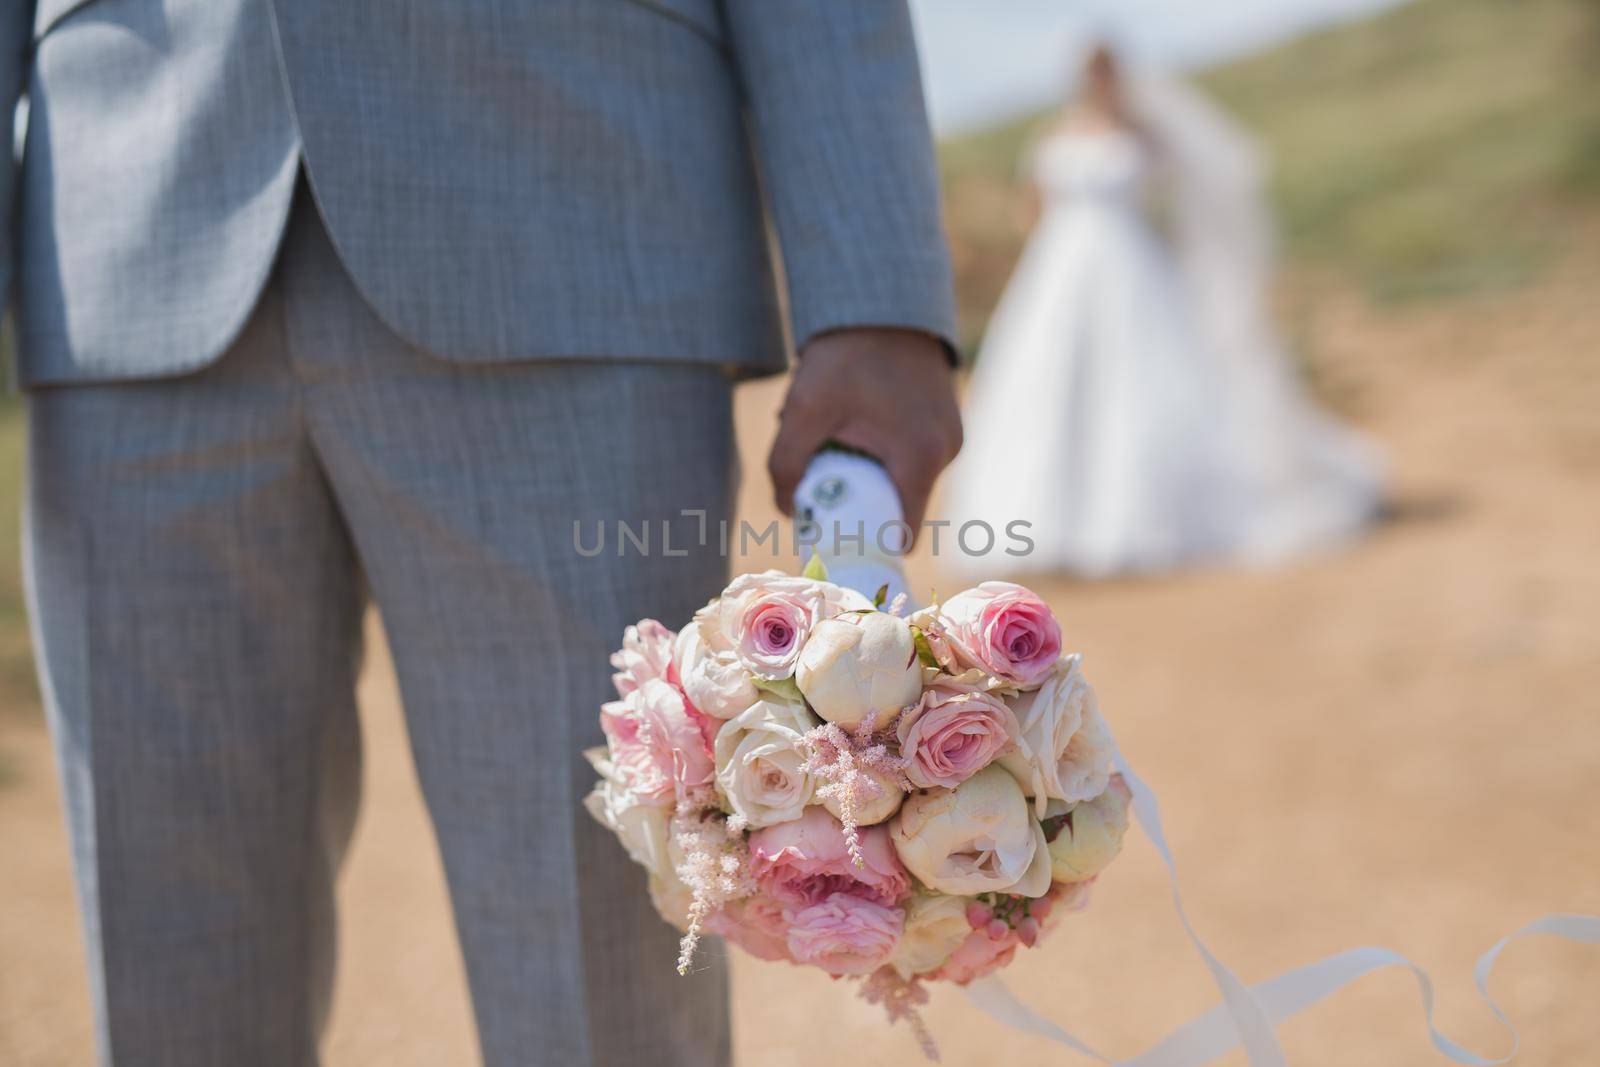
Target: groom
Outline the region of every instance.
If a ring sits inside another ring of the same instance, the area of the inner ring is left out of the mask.
[[[949,277],[911,29],[900,0],[24,0],[4,0],[0,86],[30,101],[25,150],[0,187],[13,221],[0,258],[14,273],[21,374],[30,406],[29,572],[38,654],[65,786],[102,1060],[122,1065],[278,1065],[314,1063],[333,978],[333,884],[351,828],[360,774],[354,688],[367,595],[379,604],[396,657],[413,749],[448,875],[485,1061],[494,1064],[714,1064],[728,1059],[726,976],[716,964],[685,980],[674,973],[676,935],[651,913],[641,879],[615,842],[580,810],[610,651],[630,618],[684,619],[723,584],[727,562],[695,533],[730,513],[733,483],[730,382],[782,369],[786,327],[801,355],[770,464],[782,504],[817,446],[833,437],[884,458],[914,519],[959,440],[946,351],[952,331]],[[572,530],[614,520],[670,522],[672,551],[578,554]]]

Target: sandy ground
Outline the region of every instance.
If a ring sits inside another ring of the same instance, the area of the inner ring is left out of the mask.
[[[1501,1053],[1504,1038],[1471,994],[1471,961],[1500,935],[1546,911],[1600,911],[1600,417],[1594,263],[1572,263],[1536,292],[1378,316],[1354,300],[1322,299],[1307,324],[1324,385],[1382,440],[1393,460],[1399,516],[1357,547],[1280,572],[1201,572],[1165,581],[1051,585],[1045,589],[1082,651],[1127,754],[1161,793],[1193,920],[1248,981],[1358,943],[1388,944],[1431,968],[1442,983],[1439,1017],[1448,1030],[1486,1052]],[[335,1065],[431,1066],[473,1063],[470,1017],[430,832],[414,785],[389,665],[379,649],[363,683],[369,754],[365,808],[343,883],[342,965],[326,1060]],[[0,1063],[32,1067],[90,1062],[87,998],[53,768],[36,716],[0,715]],[[1089,909],[1007,972],[1010,984],[1041,1011],[1108,1052],[1128,1056],[1214,1001],[1204,970],[1180,934],[1153,849],[1136,837]],[[919,1054],[903,1028],[889,1029],[845,986],[788,967],[736,961],[736,1042],[741,1063],[773,1067],[815,1062],[916,1063]],[[1524,1030],[1523,1064],[1575,1066],[1600,1062],[1600,953],[1541,940],[1510,949],[1493,989]],[[1429,1051],[1411,978],[1386,971],[1285,1026],[1282,1035],[1294,1064],[1408,1065],[1440,1061]],[[1066,1052],[991,1024],[953,991],[936,992],[930,1016],[948,1064],[1072,1062]],[[740,400],[748,515],[769,514],[759,469],[779,392],[750,386]]]

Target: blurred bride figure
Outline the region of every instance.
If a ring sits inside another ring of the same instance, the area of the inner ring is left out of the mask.
[[[977,572],[1152,572],[1201,561],[1273,562],[1350,537],[1374,516],[1382,489],[1377,458],[1362,441],[1312,406],[1276,344],[1265,307],[1271,240],[1257,152],[1248,138],[1189,87],[1144,73],[1124,74],[1110,48],[1101,44],[1088,57],[1080,97],[1033,147],[1026,162],[1044,204],[1043,213],[989,326],[968,396],[965,449],[952,476],[952,518],[986,520],[1000,533],[1014,519],[1029,520],[1035,548],[1026,556],[957,557]],[[1152,171],[1164,178],[1174,242],[1164,244],[1142,211]]]

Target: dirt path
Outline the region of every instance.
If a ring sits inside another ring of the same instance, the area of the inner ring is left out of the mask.
[[[1451,1032],[1496,1052],[1501,1038],[1469,993],[1472,959],[1503,933],[1548,910],[1600,912],[1600,389],[1592,339],[1600,334],[1594,265],[1570,267],[1535,293],[1375,318],[1354,302],[1324,302],[1310,327],[1336,395],[1349,395],[1392,455],[1402,516],[1355,549],[1274,574],[1202,573],[1162,582],[1051,585],[1047,591],[1088,664],[1126,752],[1162,795],[1192,915],[1215,948],[1251,981],[1356,943],[1389,944],[1431,968],[1442,981],[1439,1018]],[[343,960],[327,1060],[334,1065],[434,1066],[472,1062],[468,1012],[436,858],[412,778],[387,660],[376,656],[364,684],[369,751],[367,801],[344,886]],[[0,1063],[34,1067],[90,1061],[85,985],[48,744],[36,722],[0,715]],[[1095,1045],[1127,1056],[1214,1000],[1203,969],[1180,935],[1153,850],[1135,839],[1090,908],[1007,973],[1021,996]],[[847,986],[785,967],[737,961],[736,1040],[742,1063],[770,1067],[826,1062],[916,1063],[916,1048],[902,1029],[886,1030]],[[1526,1035],[1522,1064],[1581,1067],[1600,1045],[1600,953],[1531,942],[1508,952],[1495,990]],[[1283,1030],[1294,1064],[1410,1065],[1431,1062],[1411,979],[1391,973],[1371,978]],[[949,1064],[1069,1062],[1049,1045],[1002,1031],[944,990],[934,997],[934,1026]],[[760,461],[778,392],[761,385],[740,399],[745,455]],[[746,484],[747,513],[768,513],[760,477]]]

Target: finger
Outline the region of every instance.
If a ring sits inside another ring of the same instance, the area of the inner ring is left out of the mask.
[[[780,417],[780,426],[768,459],[768,469],[773,485],[775,502],[783,514],[792,516],[794,494],[811,460],[830,436],[832,424],[827,414],[802,401],[790,400]]]
[[[831,434],[834,440],[875,458],[883,465],[896,489],[900,501],[902,516],[911,528],[913,540],[922,519],[931,487],[934,470],[929,468],[919,445],[905,436],[895,436],[876,423],[855,421],[838,428]]]
[[[919,457],[897,459],[888,466],[888,472],[899,493],[904,517],[912,532],[912,541],[914,542],[924,518],[934,483],[935,469]]]

